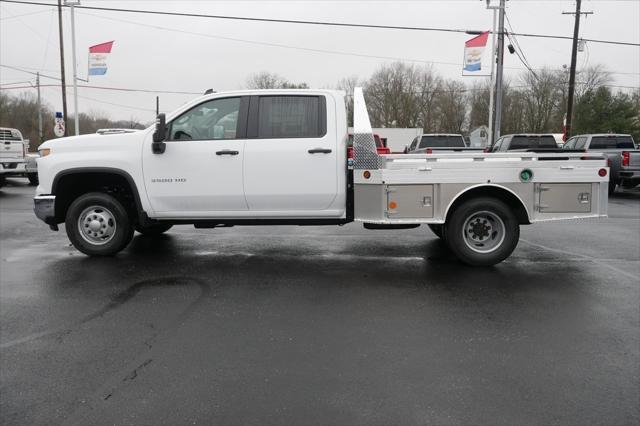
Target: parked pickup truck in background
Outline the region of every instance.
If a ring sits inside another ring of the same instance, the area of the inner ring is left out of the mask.
[[[500,137],[490,149],[490,152],[503,152],[515,150],[557,150],[558,146],[555,138],[553,134],[512,134]]]
[[[610,169],[609,194],[613,193],[618,185],[628,188],[634,187],[640,183],[640,151],[636,149],[635,143],[631,135],[625,134],[587,134],[573,136],[564,144],[564,149],[573,150],[583,150],[589,152],[596,152],[601,153],[607,158]]]
[[[409,146],[405,148],[405,153],[409,153],[416,154],[420,153],[425,154],[430,154],[434,152],[442,153],[449,152],[482,151],[483,148],[471,148],[466,146],[464,138],[461,134],[424,134],[416,137]]]
[[[347,154],[348,132],[344,92],[327,90],[254,90],[207,94],[184,105],[170,115],[159,114],[155,126],[138,132],[106,135],[93,134],[50,140],[41,145],[38,161],[39,184],[34,198],[36,215],[56,231],[62,222],[72,244],[81,252],[95,256],[114,255],[126,247],[132,239],[134,229],[145,235],[160,234],[175,225],[193,224],[197,229],[246,225],[342,225],[359,220],[368,229],[407,229],[429,224],[461,261],[474,266],[496,265],[511,254],[519,241],[520,225],[553,220],[606,216],[608,172],[604,156],[573,153],[552,154],[463,152],[424,154],[378,154],[361,88],[356,88],[354,95],[353,171],[348,168]]]
[[[19,176],[28,178],[31,184],[37,184],[37,171],[35,168],[35,159],[29,158],[27,152],[29,144],[29,140],[24,140],[20,131],[16,129],[0,127],[0,187],[4,185],[6,177],[12,177]]]

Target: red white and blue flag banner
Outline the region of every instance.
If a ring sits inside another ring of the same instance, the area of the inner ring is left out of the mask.
[[[480,71],[483,53],[488,40],[489,30],[465,42],[464,65],[463,70],[471,72]]]
[[[111,51],[114,41],[110,41],[89,47],[88,72],[88,76],[97,75],[102,75],[106,74],[107,70],[107,58]]]

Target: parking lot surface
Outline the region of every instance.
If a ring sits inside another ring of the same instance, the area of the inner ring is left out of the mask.
[[[113,258],[88,258],[70,246],[64,231],[52,232],[32,214],[33,188],[16,178],[0,190],[0,419],[3,424],[339,424],[576,424],[639,424],[640,416],[640,190],[630,190],[611,197],[608,219],[540,224],[523,227],[519,246],[508,260],[492,268],[470,268],[459,263],[426,227],[400,231],[366,231],[357,222],[343,227],[241,227],[207,230],[178,225],[159,238],[136,236],[129,248]]]

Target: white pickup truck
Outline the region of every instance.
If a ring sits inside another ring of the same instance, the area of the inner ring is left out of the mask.
[[[178,224],[193,224],[197,229],[239,225],[341,225],[357,220],[369,229],[411,228],[427,223],[463,262],[472,265],[493,265],[507,258],[517,245],[520,225],[543,221],[606,216],[608,169],[603,155],[579,153],[518,153],[378,154],[361,89],[354,90],[354,155],[352,171],[347,164],[348,134],[344,92],[325,90],[256,90],[209,94],[190,102],[167,116],[160,114],[155,126],[138,132],[107,135],[86,135],[49,141],[41,145],[38,162],[39,182],[35,198],[35,214],[56,231],[63,221],[69,238],[77,249],[88,255],[113,255],[128,245],[135,229],[143,234],[159,234]]]
[[[12,177],[19,176],[28,178],[31,184],[37,184],[37,174],[35,158],[35,154],[27,154],[29,144],[29,140],[24,140],[22,134],[18,129],[10,128],[0,127],[0,188],[4,185],[6,177]]]

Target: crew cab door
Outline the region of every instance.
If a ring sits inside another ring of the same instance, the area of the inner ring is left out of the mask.
[[[244,163],[244,176],[245,194],[249,209],[263,216],[269,216],[265,212],[281,212],[287,216],[296,216],[295,211],[306,211],[306,215],[327,216],[322,212],[331,206],[338,193],[338,160],[336,128],[336,119],[327,120],[327,113],[335,115],[335,105],[328,104],[324,95],[268,95],[251,97]]]
[[[149,140],[143,152],[143,167],[145,184],[149,201],[157,217],[214,217],[232,211],[240,211],[247,210],[243,187],[243,163],[248,105],[249,97],[226,97],[206,101],[186,111],[167,124],[168,134],[165,153],[153,154]]]

